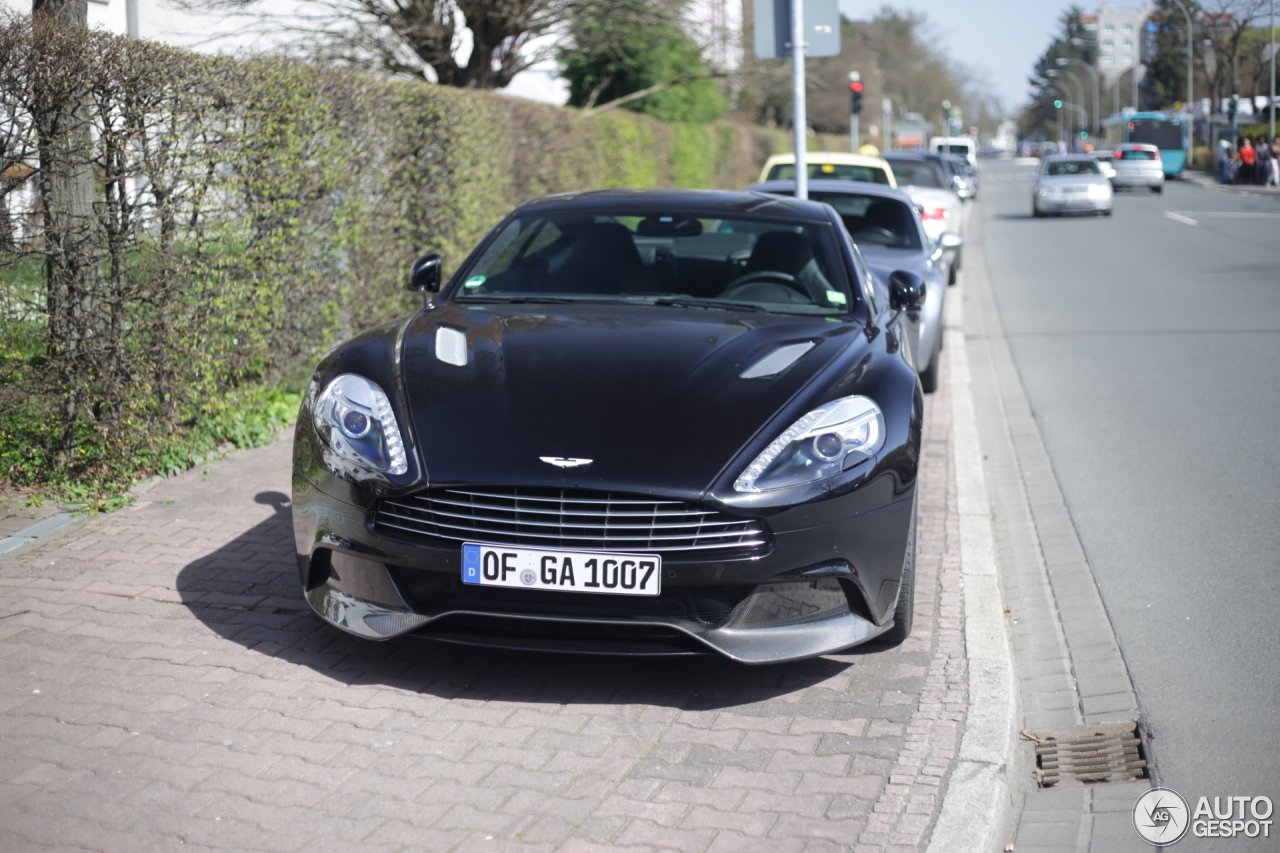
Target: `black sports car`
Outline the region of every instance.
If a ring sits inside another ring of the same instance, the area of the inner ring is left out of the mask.
[[[890,275],[888,294],[862,276],[838,214],[825,204],[755,193],[660,190],[607,190],[536,199],[518,208],[491,232],[442,288],[440,256],[428,254],[413,266],[409,287],[424,294],[423,309],[361,334],[324,357],[304,398],[295,436],[293,511],[300,578],[309,604],[327,621],[362,638],[384,639],[410,632],[439,640],[512,648],[630,654],[717,652],[748,664],[786,661],[837,651],[870,639],[902,640],[911,629],[917,476],[924,401],[902,318],[924,298],[920,277],[904,270]]]

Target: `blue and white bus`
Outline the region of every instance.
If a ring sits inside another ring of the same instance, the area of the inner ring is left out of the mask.
[[[1114,116],[1104,121],[1105,140],[1112,146],[1124,143],[1138,143],[1155,145],[1159,149],[1165,177],[1177,176],[1187,167],[1190,140],[1187,120],[1180,116],[1157,112],[1137,112],[1126,116]]]

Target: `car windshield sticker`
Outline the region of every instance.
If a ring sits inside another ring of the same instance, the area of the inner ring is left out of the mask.
[[[839,305],[843,305],[847,304],[847,298],[845,294],[839,291],[833,290],[827,290],[826,295],[827,301],[832,304]]]
[[[477,275],[467,279],[464,283],[464,287],[469,288],[475,288],[483,285],[486,280],[486,276],[482,275]]]

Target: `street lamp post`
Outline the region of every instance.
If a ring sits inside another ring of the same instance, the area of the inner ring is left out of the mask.
[[[1076,84],[1080,97],[1081,101],[1085,100],[1084,95],[1085,93],[1082,81],[1071,72],[1064,69],[1048,69],[1045,73],[1051,77],[1056,77],[1060,74],[1065,74],[1071,78]],[[1083,119],[1082,124],[1087,122],[1087,113]],[[1063,95],[1070,95],[1072,94],[1064,90]]]
[[[1095,69],[1090,65],[1080,60],[1063,57],[1055,59],[1056,64],[1060,67],[1070,64],[1078,65],[1089,72],[1094,86],[1093,99],[1093,125],[1092,129],[1094,133],[1100,133],[1099,110],[1099,77]]]
[[[1193,49],[1192,45],[1193,33],[1193,27],[1192,18],[1187,8],[1181,0],[1173,0],[1183,12],[1186,19],[1187,29],[1186,37],[1187,45],[1187,84],[1186,107],[1194,122],[1193,96]],[[1274,7],[1274,0],[1271,1]],[[1272,77],[1274,81],[1274,71]]]
[[[1275,0],[1271,0],[1270,7],[1270,49],[1271,53],[1270,60],[1270,111],[1269,136],[1274,141],[1276,134],[1276,106],[1275,102],[1276,96],[1276,70],[1275,59],[1276,53],[1275,30],[1275,16],[1274,12]]]

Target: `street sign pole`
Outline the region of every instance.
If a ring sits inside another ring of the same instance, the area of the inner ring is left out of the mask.
[[[795,197],[799,199],[807,199],[808,181],[806,156],[807,148],[807,121],[804,67],[805,47],[803,0],[793,0],[790,4],[791,20],[791,35],[793,120],[796,180]]]
[[[888,152],[891,148],[892,102],[890,98],[882,98],[882,105],[883,144],[882,151]]]

